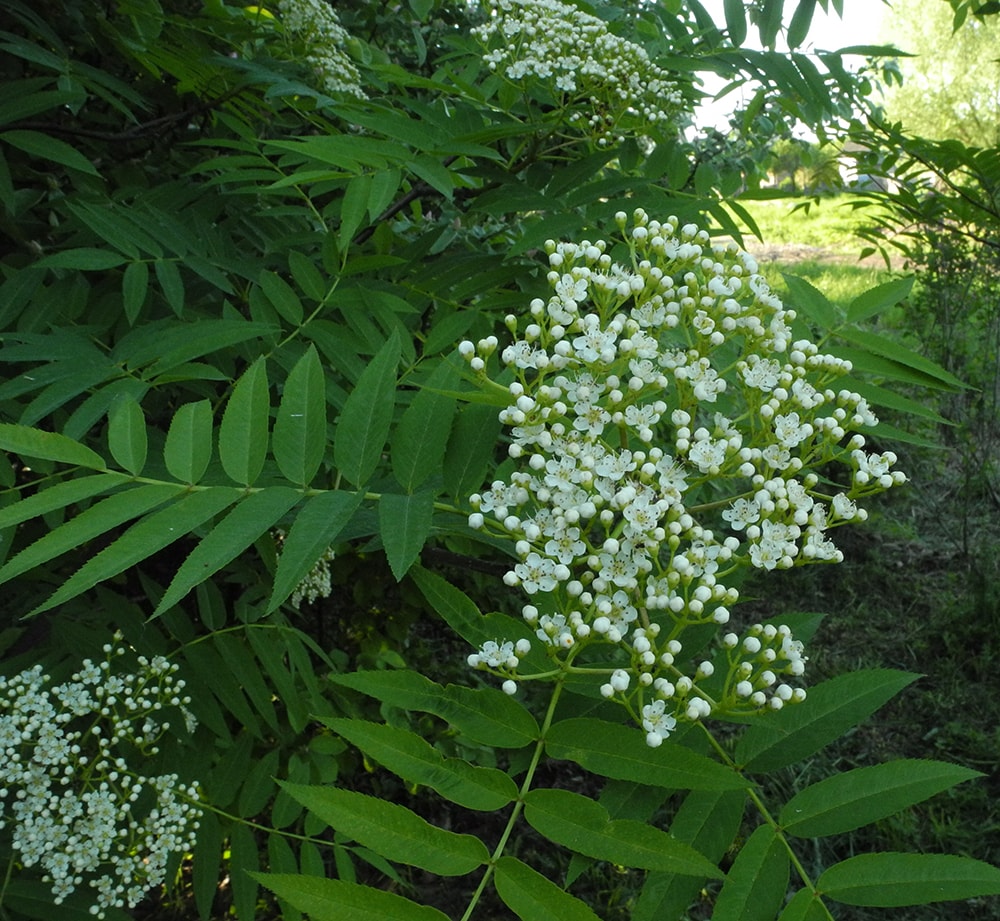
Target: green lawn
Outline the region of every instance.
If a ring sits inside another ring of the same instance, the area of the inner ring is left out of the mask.
[[[845,306],[861,293],[890,279],[892,275],[878,255],[860,261],[861,252],[868,246],[856,233],[865,218],[865,212],[854,207],[861,199],[855,196],[841,195],[806,204],[802,198],[741,201],[760,229],[762,240],[758,240],[747,228],[744,240],[747,248],[757,256],[762,271],[781,297],[787,293],[781,278],[783,272],[806,278],[836,304]]]

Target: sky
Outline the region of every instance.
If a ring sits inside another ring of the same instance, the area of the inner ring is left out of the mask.
[[[844,0],[844,19],[831,10],[828,15],[817,5],[809,35],[803,50],[809,50],[813,46],[826,50],[834,50],[852,45],[877,44],[884,41],[881,34],[883,20],[892,14],[880,0]],[[725,117],[734,107],[737,97],[732,95],[716,104],[700,108],[699,125],[715,124],[719,127],[725,127]],[[703,5],[719,23],[724,23],[723,0],[702,0]],[[708,92],[721,88],[724,82],[720,79],[713,85],[707,78],[703,88]],[[752,28],[748,32],[747,45],[759,48],[759,43],[755,43],[756,33]],[[790,15],[795,7],[795,0],[786,0],[786,14]]]

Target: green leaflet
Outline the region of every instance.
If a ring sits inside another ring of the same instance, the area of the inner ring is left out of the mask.
[[[230,851],[229,874],[232,888],[234,908],[238,919],[251,919],[255,917],[259,883],[254,874],[259,868],[259,855],[257,845],[251,830],[247,825],[240,823],[233,825],[230,834]]]
[[[122,296],[125,315],[130,324],[134,324],[147,298],[149,282],[149,271],[147,263],[140,261],[135,261],[127,264],[122,277]]]
[[[801,791],[785,804],[778,819],[784,831],[799,837],[818,837],[846,832],[889,816],[962,782],[982,775],[978,772],[956,765],[931,760],[899,759],[875,766],[859,768],[829,778],[814,784]]]
[[[356,719],[326,718],[322,722],[383,766],[408,782],[429,786],[444,798],[470,809],[492,811],[503,808],[517,797],[517,787],[507,774],[495,769],[475,766],[462,759],[446,757],[417,734],[405,730]]]
[[[196,714],[201,721],[206,721],[206,707],[213,707],[215,699],[237,720],[239,725],[259,740],[264,738],[260,725],[240,685],[212,644],[206,640],[189,644],[182,649],[190,670],[189,691],[193,700]],[[245,779],[247,767],[244,762],[240,767],[241,772],[238,779],[241,783]],[[224,726],[227,718],[219,714]],[[226,732],[216,732],[228,739]]]
[[[217,633],[212,640],[220,655],[260,715],[276,735],[280,733],[280,727],[274,704],[274,693],[266,684],[260,664],[244,639],[233,633]]]
[[[741,47],[747,35],[746,11],[742,0],[725,0],[724,7],[725,22],[730,39],[735,47]]]
[[[212,433],[213,429],[211,404],[207,399],[183,405],[175,412],[169,427],[164,448],[164,462],[169,473],[183,483],[197,484],[204,475],[210,461],[212,452]]]
[[[0,449],[17,454],[22,457],[48,460],[100,470],[104,470],[106,466],[104,459],[93,450],[61,434],[39,430],[27,426],[5,423],[0,423]]]
[[[135,400],[124,399],[115,404],[109,415],[109,428],[108,433],[109,449],[116,462],[135,476],[140,475],[145,463],[147,451],[147,437],[145,419],[141,408]]]
[[[919,676],[911,673],[886,669],[865,669],[831,679],[809,689],[806,701],[773,714],[766,723],[758,723],[750,727],[737,743],[736,761],[752,772],[766,772],[795,763],[814,753],[865,719]]]
[[[180,601],[199,583],[209,578],[247,548],[263,533],[273,526],[301,497],[300,491],[287,487],[271,487],[252,494],[238,503],[233,510],[200,541],[181,566],[154,611],[153,617],[159,616]]]
[[[324,373],[315,345],[311,345],[293,367],[286,380],[272,435],[272,448],[275,460],[282,475],[291,482],[306,488],[315,476],[323,460],[327,444],[326,402]]]
[[[396,377],[396,369],[400,355],[399,335],[395,331],[366,367],[344,405],[335,433],[334,450],[334,462],[339,471],[353,484],[360,486],[367,482],[378,464],[391,425]]]
[[[825,896],[846,904],[863,906],[890,907],[906,906],[1000,894],[1000,869],[980,861],[960,856],[885,852],[860,855],[848,859],[827,869],[817,882],[817,887]]]
[[[532,743],[538,738],[539,728],[531,714],[519,703],[501,691],[490,688],[473,689],[452,685],[444,688],[413,671],[398,670],[394,671],[368,671],[330,675],[329,680],[378,699],[392,706],[435,714],[476,742],[501,748],[519,748]]]
[[[634,728],[590,718],[575,718],[553,724],[546,736],[546,751],[550,757],[575,761],[589,771],[604,776],[674,789],[731,790],[748,788],[749,783],[738,774],[721,764],[668,740],[659,749],[652,749],[646,743],[642,732]]]
[[[67,209],[82,223],[104,242],[110,244],[132,260],[140,259],[140,252],[134,239],[133,225],[118,214],[114,208],[87,204],[71,200],[66,203]]]
[[[61,509],[104,492],[128,482],[128,477],[119,473],[93,474],[92,475],[60,482],[33,495],[0,509],[0,529],[13,526],[55,510]]]
[[[523,921],[601,921],[585,903],[561,889],[545,877],[515,858],[504,856],[497,862],[494,878],[494,885],[503,902]]]
[[[837,326],[840,321],[838,309],[826,296],[807,280],[793,275],[782,273],[782,277],[787,285],[790,295],[790,306],[803,312],[823,329],[831,329]]]
[[[183,315],[185,303],[185,292],[183,279],[176,262],[169,259],[157,259],[153,264],[155,276],[165,299],[173,312],[178,318]]]
[[[717,864],[732,845],[739,832],[747,799],[742,791],[696,791],[689,792],[679,807],[670,828],[671,835],[677,840],[689,845]],[[662,918],[680,918],[695,899],[702,886],[702,880],[672,873],[653,872],[648,874],[632,914],[632,921],[655,921]]]
[[[225,746],[225,757],[218,760],[210,776],[204,783],[207,795],[211,803],[220,809],[227,809],[234,803],[247,774],[247,767],[253,751],[254,736],[244,729],[233,743]]]
[[[301,647],[298,632],[293,628],[282,628],[279,632],[280,642],[275,639],[275,635],[270,628],[256,627],[248,630],[248,639],[259,664],[270,679],[276,696],[285,706],[287,719],[292,729],[298,734],[308,722],[310,701],[296,682],[291,661],[286,662],[285,649],[290,646]]]
[[[268,603],[267,613],[271,613],[292,594],[296,587],[305,577],[347,524],[363,500],[363,494],[340,491],[331,491],[309,498],[300,510],[285,538],[279,558],[271,597]]]
[[[340,252],[346,254],[350,247],[354,236],[368,210],[369,197],[371,178],[367,175],[361,175],[351,178],[347,184],[341,204],[341,223],[338,231],[337,244]]]
[[[278,772],[279,752],[272,748],[262,756],[254,760],[249,768],[245,770],[244,782],[241,787],[236,807],[237,816],[251,819],[262,812],[276,794],[276,782],[273,776]]]
[[[409,569],[409,575],[429,603],[457,634],[474,646],[479,646],[491,639],[496,639],[485,627],[482,613],[472,599],[458,588],[436,573],[417,565]]]
[[[789,24],[786,38],[789,49],[798,48],[805,40],[809,32],[812,23],[816,5],[816,0],[800,0]]]
[[[276,328],[267,324],[228,319],[198,319],[198,335],[192,336],[190,324],[158,323],[140,325],[117,343],[110,354],[112,361],[125,364],[132,369],[149,366],[144,373],[145,378],[152,378],[208,354],[226,349],[249,340],[266,340],[276,332]]]
[[[895,365],[902,366],[902,371],[910,371],[926,381],[927,385],[935,388],[956,391],[967,389],[968,385],[935,363],[893,340],[868,331],[841,328],[835,331],[836,336],[876,356],[886,359]],[[894,379],[906,379],[897,374]]]
[[[266,359],[261,356],[244,373],[236,384],[227,404],[220,426],[219,437],[219,453],[223,469],[232,480],[245,486],[251,486],[260,474],[267,454],[270,407],[269,403]]]
[[[784,844],[771,825],[759,825],[740,850],[720,891],[713,916],[713,921],[773,921],[785,899],[789,878],[789,856]]]
[[[433,491],[428,490],[412,495],[383,493],[378,504],[379,531],[389,564],[397,581],[401,581],[420,553],[431,531],[435,496]]]
[[[328,287],[323,276],[310,259],[296,250],[291,250],[288,254],[289,267],[295,282],[303,292],[311,299],[318,302],[323,301],[326,296]]]
[[[52,136],[51,134],[28,130],[10,130],[0,134],[1,140],[33,156],[99,177],[100,173],[85,156],[69,144]]]
[[[877,286],[863,293],[855,298],[848,307],[847,318],[849,322],[857,323],[872,317],[886,308],[899,302],[909,296],[915,280],[915,276],[909,276],[901,279],[896,279]]]
[[[213,901],[217,893],[222,861],[223,839],[219,819],[214,813],[207,811],[200,818],[197,838],[192,859],[192,877],[195,902],[200,917],[209,917]]]
[[[73,549],[129,520],[136,518],[153,508],[179,495],[183,487],[167,485],[145,485],[123,491],[102,500],[47,534],[13,557],[0,571],[0,584]]]
[[[165,508],[151,513],[133,525],[120,537],[77,570],[50,598],[31,613],[40,613],[66,601],[133,566],[189,533],[238,499],[239,491],[224,487],[217,487],[185,495]],[[179,494],[172,487],[166,487],[172,490],[173,497]]]
[[[393,473],[397,481],[408,494],[420,488],[432,475],[440,472],[450,434],[456,404],[454,399],[438,394],[433,390],[451,385],[456,374],[447,363],[441,362],[427,380],[427,389],[421,389],[403,414],[393,436],[391,458]]]
[[[301,301],[292,287],[278,275],[265,269],[260,275],[258,282],[267,298],[281,317],[294,326],[300,326],[303,320],[304,310]]]
[[[847,378],[841,378],[841,385],[858,393],[874,406],[887,406],[898,412],[931,420],[941,425],[953,425],[954,421],[945,418],[926,403],[900,395],[883,387]],[[878,432],[883,433],[883,426],[880,421]]]
[[[642,822],[624,819],[610,820],[607,810],[593,799],[566,790],[548,789],[534,789],[525,795],[525,818],[529,824],[548,839],[583,855],[631,867],[718,879],[724,876],[713,863],[689,846],[676,840],[668,834]]]
[[[436,909],[421,905],[396,894],[340,880],[297,875],[255,874],[257,880],[280,898],[308,916],[311,921],[449,921],[446,915]]]
[[[831,916],[819,897],[809,889],[800,889],[792,898],[785,907],[777,921],[831,921]]]
[[[401,174],[400,170],[394,168],[380,170],[372,174],[367,204],[370,221],[375,222],[391,203],[400,185],[401,179]]]
[[[492,612],[484,616],[468,596],[439,576],[418,566],[413,566],[408,573],[434,609],[458,635],[477,648],[490,640],[514,640],[531,635],[523,621],[497,612]],[[526,656],[521,656],[521,667],[530,671],[542,671],[548,667],[548,660],[543,649],[536,644]]]
[[[489,854],[483,842],[471,835],[457,834],[431,825],[405,807],[363,794],[339,788],[282,783],[281,786],[313,814],[339,832],[390,860],[418,867],[442,876],[456,876],[468,874],[489,860]]]

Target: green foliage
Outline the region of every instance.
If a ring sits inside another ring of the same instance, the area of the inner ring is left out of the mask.
[[[993,55],[1000,28],[994,17],[986,17],[982,2],[971,6],[973,18],[962,17],[965,22],[958,22],[959,6],[952,11],[942,2],[927,4],[905,2],[896,4],[891,18],[892,30],[891,40],[906,56],[899,59],[900,83],[888,89],[884,103],[886,115],[890,120],[904,123],[908,133],[937,140],[954,139],[970,146],[988,147],[1000,144],[1000,98],[997,94],[996,62]],[[970,12],[970,4],[965,4],[964,13]]]
[[[635,918],[680,918],[706,886],[719,919],[826,918],[826,903],[893,905],[1000,892],[993,868],[967,858],[872,854],[810,876],[799,863],[800,838],[851,831],[951,788],[973,774],[938,762],[907,761],[852,771],[766,805],[758,776],[800,761],[859,724],[913,679],[904,672],[865,670],[816,686],[803,709],[678,734],[654,750],[570,683],[547,698],[474,686],[446,629],[476,647],[519,626],[498,586],[511,543],[468,527],[468,495],[505,472],[497,410],[508,401],[507,377],[484,385],[454,352],[460,338],[487,341],[544,289],[546,239],[599,233],[616,211],[641,205],[737,235],[746,213],[732,196],[761,182],[763,155],[746,139],[806,122],[820,132],[848,117],[870,86],[836,55],[802,52],[816,1],[729,3],[717,24],[700,3],[618,4],[596,9],[612,35],[635,43],[672,77],[688,108],[701,71],[760,86],[727,138],[684,140],[684,119],[622,128],[603,146],[572,120],[572,105],[542,83],[491,71],[472,32],[486,10],[431,0],[391,8],[353,2],[336,6],[366,98],[331,90],[314,65],[315,48],[289,25],[288,8],[147,2],[97,9],[87,0],[10,5],[0,40],[0,358],[6,371],[0,385],[0,582],[9,591],[0,633],[4,673],[39,663],[67,676],[116,629],[138,653],[176,660],[187,682],[198,729],[163,740],[161,766],[201,785],[204,810],[196,846],[179,874],[178,913],[201,918],[442,919],[424,874],[455,878],[454,918],[493,895],[522,920],[597,918],[584,886],[596,863],[642,869]],[[908,281],[892,281],[837,308],[804,280],[787,279],[802,335],[818,332],[857,372],[842,385],[920,421],[928,410],[891,389],[899,382],[959,393],[958,376],[868,327],[910,293]],[[5,825],[0,852],[9,862],[0,903],[10,918],[50,918],[54,909],[40,874],[18,862]],[[436,630],[428,647],[406,637],[411,624]],[[321,601],[302,604],[295,592],[312,579]],[[985,173],[986,160],[961,149],[953,156]],[[768,51],[742,47],[751,26]],[[87,913],[77,902],[58,907],[69,919]],[[802,891],[781,911],[790,878]],[[915,437],[883,426],[878,437]],[[782,33],[792,53],[774,51]],[[548,667],[538,651],[525,664]]]

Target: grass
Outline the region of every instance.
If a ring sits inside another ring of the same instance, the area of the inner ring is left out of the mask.
[[[864,212],[857,207],[866,200],[852,195],[838,195],[820,199],[817,204],[814,200],[794,199],[742,200],[740,204],[751,214],[760,229],[764,243],[791,243],[822,249],[839,257],[856,258],[863,247],[855,232],[862,226]]]
[[[748,232],[744,236],[744,244],[756,257],[762,271],[775,291],[784,298],[788,292],[780,275],[787,273],[803,277],[824,293],[834,303],[845,308],[859,294],[890,279],[893,275],[878,256],[859,259],[865,244],[857,234],[865,212],[857,210],[856,205],[863,200],[855,196],[839,195],[803,205],[803,199],[748,200],[740,202],[753,218],[761,232],[761,241]]]

